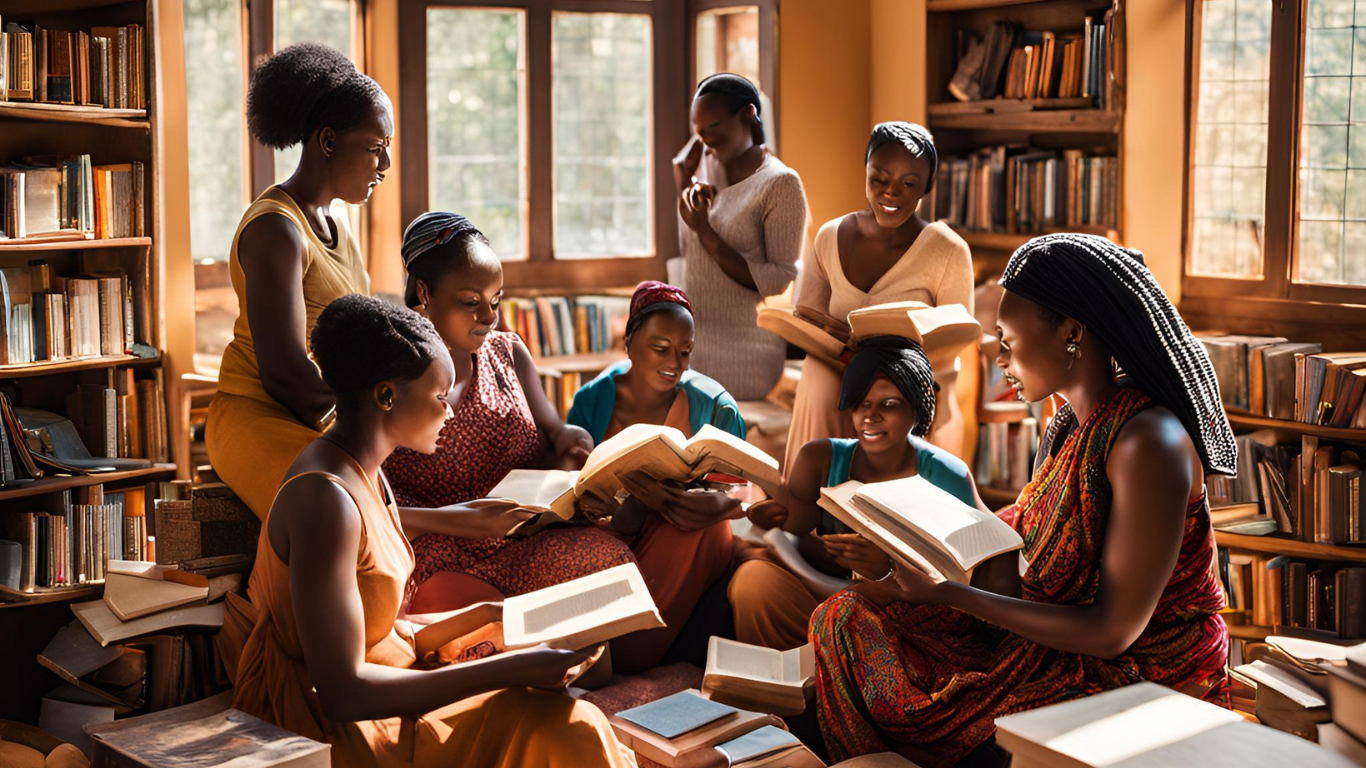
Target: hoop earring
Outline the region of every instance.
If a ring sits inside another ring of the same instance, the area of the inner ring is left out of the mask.
[[[394,389],[389,385],[385,384],[377,388],[375,392],[375,401],[378,407],[384,411],[389,411],[393,408],[394,402]]]
[[[1069,338],[1066,343],[1065,350],[1070,357],[1067,369],[1070,371],[1077,360],[1081,359],[1082,355],[1082,351],[1078,340]]]

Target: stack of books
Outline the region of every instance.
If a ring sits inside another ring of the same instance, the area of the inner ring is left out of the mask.
[[[146,234],[145,167],[141,162],[101,165],[92,165],[89,154],[74,157],[30,158],[0,167],[0,238],[46,241],[142,237]]]
[[[1332,722],[1320,725],[1318,731],[1318,741],[1324,746],[1355,761],[1359,765],[1366,764],[1366,643],[1347,649],[1343,655],[1342,664],[1327,667]]]
[[[1234,552],[1221,548],[1219,552],[1220,577],[1226,591],[1229,623],[1248,623],[1258,626],[1274,626],[1322,631],[1326,636],[1347,639],[1366,639],[1366,567],[1338,565],[1329,562],[1305,561],[1284,556],[1271,556]]]
[[[1221,395],[1226,408],[1268,417],[1336,428],[1366,428],[1366,352],[1323,353],[1320,344],[1289,341],[1283,337],[1228,335],[1198,335],[1209,354],[1220,383]]]
[[[124,109],[147,109],[145,29],[137,24],[92,27],[89,31],[46,29],[35,24],[22,25],[12,21],[0,24],[0,57],[0,100],[95,106]]]
[[[947,157],[940,161],[932,208],[934,217],[953,226],[973,231],[1030,234],[1052,230],[1081,228],[1116,229],[1119,221],[1119,161],[1115,156],[1089,154],[1080,149],[1040,150],[1014,145],[983,148],[966,157]]]

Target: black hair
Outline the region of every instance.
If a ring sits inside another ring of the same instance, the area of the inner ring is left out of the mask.
[[[734,115],[747,106],[754,106],[756,125],[754,129],[754,143],[759,144],[765,143],[765,132],[762,120],[762,108],[758,89],[752,82],[742,76],[730,73],[719,73],[706,78],[699,83],[694,97],[694,101],[708,95],[715,95],[721,98],[730,114]]]
[[[417,283],[420,279],[432,290],[439,280],[454,271],[469,265],[473,246],[477,243],[491,248],[488,238],[463,215],[445,212],[427,212],[414,219],[405,230],[402,241],[401,254],[407,274],[404,299],[408,307],[415,308],[422,303],[417,294]]]
[[[915,415],[915,423],[910,431],[912,435],[923,437],[928,433],[934,421],[937,393],[939,389],[930,361],[921,345],[904,337],[885,335],[862,339],[844,374],[838,404],[840,410],[851,410],[867,395],[878,375],[883,375],[894,384],[910,404]]]
[[[369,392],[382,381],[402,383],[419,379],[434,362],[446,355],[444,343],[431,322],[412,311],[383,300],[358,294],[350,294],[334,300],[320,314],[311,335],[312,356],[319,366],[323,379],[337,397],[339,404],[346,404]]]
[[[263,62],[252,75],[247,100],[247,120],[250,133],[267,148],[282,149],[304,142],[319,128],[330,127],[339,132],[351,128],[367,116],[374,107],[387,104],[387,96],[374,80],[359,72],[345,55],[327,46],[316,43],[299,43],[285,48]]]
[[[661,301],[645,307],[629,318],[624,335],[629,344],[629,341],[649,317],[662,312],[666,312],[680,318],[694,319],[689,309],[681,304],[668,301]]]
[[[893,143],[903,147],[914,157],[927,159],[929,166],[929,178],[924,187],[924,195],[933,189],[938,163],[937,152],[932,135],[920,124],[898,121],[878,123],[872,130],[865,154],[865,163],[867,163],[876,149],[884,144]]]

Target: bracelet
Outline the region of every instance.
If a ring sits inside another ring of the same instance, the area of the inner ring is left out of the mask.
[[[891,563],[890,562],[888,572],[874,581],[885,582],[893,578],[895,571],[895,563]]]

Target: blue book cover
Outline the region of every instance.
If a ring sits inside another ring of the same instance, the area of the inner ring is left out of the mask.
[[[692,691],[684,691],[648,704],[619,712],[617,716],[667,739],[672,739],[726,717],[738,714],[737,709],[705,698]]]
[[[771,725],[766,725],[730,741],[717,745],[716,749],[727,757],[729,766],[795,746],[801,743],[793,734],[781,728]]]

